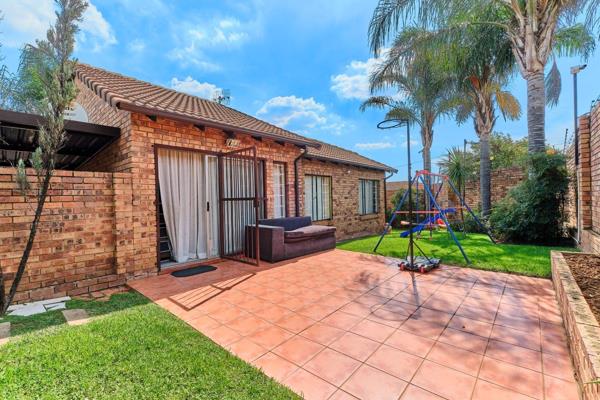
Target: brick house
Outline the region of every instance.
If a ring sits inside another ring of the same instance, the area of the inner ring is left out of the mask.
[[[185,188],[191,187],[195,193],[186,194],[198,207],[188,207],[199,222],[195,238],[200,250],[186,262],[221,257],[229,235],[239,234],[245,224],[260,218],[310,215],[315,223],[336,226],[338,240],[376,233],[384,224],[385,175],[394,169],[353,152],[290,132],[223,105],[80,63],[77,70],[77,111],[87,123],[68,121],[73,128],[68,137],[71,146],[65,149],[53,182],[42,223],[28,267],[17,296],[19,302],[68,295],[75,295],[122,284],[130,279],[155,274],[167,266],[174,265],[171,241],[165,228],[165,219],[172,218],[166,205],[174,191],[181,197]],[[31,212],[17,191],[12,167],[0,167],[0,263],[8,286],[16,269],[25,240]],[[14,129],[15,143],[0,144],[0,166],[25,155],[35,147],[23,132],[31,133],[32,125],[2,122],[2,129]],[[174,170],[182,163],[188,166],[184,182],[198,183],[177,185],[184,176]],[[165,186],[171,189],[164,201]]]

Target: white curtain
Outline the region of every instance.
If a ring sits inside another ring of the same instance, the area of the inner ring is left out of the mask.
[[[191,259],[207,258],[206,215],[205,177],[204,162],[204,157],[201,153],[166,149],[158,149],[158,171],[161,200],[167,229],[172,246],[172,252],[174,259],[178,262],[184,262]]]
[[[209,202],[208,225],[208,252],[207,257],[217,257],[219,254],[219,216],[218,209],[219,205],[218,192],[218,164],[217,157],[208,155],[206,167],[207,177],[206,185],[207,201]]]

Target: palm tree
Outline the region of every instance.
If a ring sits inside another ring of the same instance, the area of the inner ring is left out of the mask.
[[[374,96],[366,100],[360,107],[361,112],[370,107],[389,109],[385,118],[405,119],[419,126],[422,145],[423,168],[431,172],[431,148],[433,140],[433,125],[441,117],[451,115],[458,103],[452,96],[452,83],[436,65],[434,57],[423,52],[420,57],[409,65],[399,65],[388,55],[382,64],[373,73],[371,77],[371,92],[375,93],[381,90],[393,88],[398,91],[398,96]]]
[[[389,35],[410,19],[424,26],[435,27],[447,27],[449,22],[468,26],[487,25],[499,27],[509,42],[520,73],[527,83],[527,91],[528,99],[527,108],[529,152],[545,151],[545,104],[556,104],[560,90],[560,75],[555,62],[545,78],[545,68],[549,60],[554,61],[557,56],[582,54],[585,58],[594,50],[594,41],[587,28],[596,20],[595,13],[599,0],[526,0],[518,1],[496,0],[448,1],[440,0],[429,1],[387,0],[379,0],[369,27],[369,38],[373,53],[378,54],[386,43]],[[572,24],[577,16],[587,8],[588,24]]]

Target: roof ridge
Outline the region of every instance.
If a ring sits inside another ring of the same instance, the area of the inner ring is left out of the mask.
[[[311,139],[322,144],[328,145],[336,148],[356,155],[362,158],[364,158],[370,161],[382,165],[380,166],[390,167],[378,161],[372,159],[352,150],[347,149],[343,147],[326,142],[316,139]]]

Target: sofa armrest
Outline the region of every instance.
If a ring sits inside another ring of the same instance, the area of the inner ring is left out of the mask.
[[[271,262],[283,260],[285,255],[284,240],[284,228],[277,226],[259,225],[259,237],[260,253],[261,259]]]

